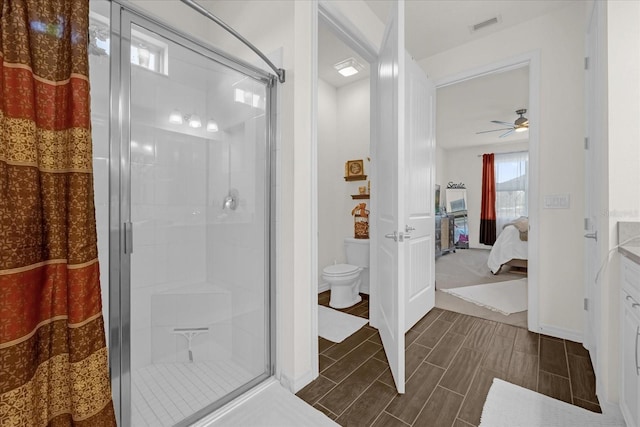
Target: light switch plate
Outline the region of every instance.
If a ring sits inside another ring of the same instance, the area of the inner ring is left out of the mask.
[[[570,194],[556,194],[554,195],[544,195],[544,209],[569,209],[570,205]]]

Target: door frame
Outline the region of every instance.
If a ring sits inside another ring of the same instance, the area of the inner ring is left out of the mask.
[[[310,350],[311,364],[311,380],[317,378],[319,374],[318,339],[318,290],[319,286],[318,243],[318,144],[317,136],[318,110],[318,29],[320,21],[329,27],[336,36],[370,64],[370,99],[375,100],[378,51],[357,28],[337,7],[327,0],[315,0],[313,3],[311,68],[312,72],[311,145],[311,163],[310,167],[311,183],[310,195],[311,203],[311,228],[310,232],[311,248],[310,272],[311,282],[310,314],[311,318]],[[373,142],[377,134],[375,123],[375,109],[370,108],[370,137]],[[369,323],[374,325],[376,315],[371,309]],[[375,251],[370,250],[371,255],[370,264],[375,262]],[[370,286],[370,296],[374,292],[375,284],[371,279]],[[370,175],[372,181],[375,175],[375,167],[371,166]],[[372,205],[371,216],[375,215],[375,210]]]
[[[435,80],[436,89],[499,72],[507,71],[525,67],[529,67],[529,103],[528,114],[531,124],[529,128],[529,185],[528,204],[530,229],[529,233],[528,264],[528,330],[535,332],[542,332],[539,323],[539,231],[540,227],[539,180],[540,159],[539,152],[540,106],[540,50],[535,50],[500,61],[469,69]]]

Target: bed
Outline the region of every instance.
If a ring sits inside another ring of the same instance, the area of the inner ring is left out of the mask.
[[[528,248],[528,242],[521,240],[521,233],[516,225],[510,224],[505,227],[496,240],[491,250],[487,264],[493,274],[498,274],[503,265],[507,264],[512,266],[511,272],[527,273]],[[526,227],[528,230],[528,221]],[[522,227],[522,223],[518,224]]]

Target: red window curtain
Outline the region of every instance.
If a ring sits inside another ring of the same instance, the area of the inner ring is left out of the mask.
[[[3,0],[0,18],[0,54],[2,61],[0,72],[0,426],[115,426],[102,314],[93,190],[87,43],[89,0]]]
[[[494,245],[496,238],[496,215],[495,206],[496,196],[495,181],[494,154],[483,154],[482,186],[481,215],[480,222],[480,231],[479,242],[488,245]]]

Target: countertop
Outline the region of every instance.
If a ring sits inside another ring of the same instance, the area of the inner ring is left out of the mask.
[[[640,222],[618,222],[618,241],[625,244],[618,246],[618,251],[624,256],[636,263],[640,265]]]
[[[636,246],[621,245],[618,249],[619,252],[624,256],[628,258],[634,262],[640,265],[640,247]]]

